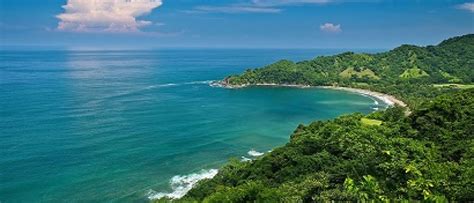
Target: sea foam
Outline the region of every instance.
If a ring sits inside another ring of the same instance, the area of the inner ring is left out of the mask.
[[[165,87],[178,86],[178,84],[174,83],[167,83],[165,84],[151,85],[145,88],[148,89],[152,89],[156,88]]]
[[[157,192],[152,190],[148,193],[148,197],[150,200],[157,199],[165,198],[174,199],[178,199],[184,196],[188,191],[192,189],[195,184],[199,181],[205,179],[210,179],[214,177],[218,172],[218,170],[216,169],[212,169],[208,170],[201,170],[200,172],[182,176],[175,176],[170,180],[170,184],[173,191],[168,193],[164,192]]]
[[[244,156],[241,157],[241,162],[248,162],[253,160]]]
[[[195,81],[183,83],[186,85],[201,84],[210,84],[214,82],[213,80],[206,80],[202,81]]]
[[[149,86],[145,89],[151,89],[163,87],[179,86],[186,85],[193,85],[206,84],[210,84],[214,82],[213,80],[206,80],[202,81],[195,81],[179,83],[169,83],[154,85]]]
[[[264,153],[256,151],[252,149],[252,151],[251,149],[248,153],[247,151],[247,154],[254,157],[262,156]]]

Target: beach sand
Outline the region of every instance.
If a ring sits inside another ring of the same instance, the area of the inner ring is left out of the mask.
[[[267,83],[263,83],[248,85],[247,84],[243,85],[230,85],[225,81],[220,81],[210,84],[213,86],[217,86],[227,88],[243,88],[251,86],[261,86],[280,87],[284,87],[307,88],[316,88],[331,89],[352,92],[369,96],[380,100],[390,106],[395,106],[395,105],[403,107],[407,107],[406,103],[391,95],[386,94],[372,91],[364,89],[346,87],[332,86],[315,86],[303,85],[285,84]]]
[[[378,92],[376,92],[364,89],[354,88],[345,87],[327,86],[316,86],[319,88],[331,89],[347,91],[361,94],[373,97],[378,99],[382,101],[388,105],[391,106],[397,105],[403,107],[407,107],[407,104],[404,102],[391,95],[386,94]]]

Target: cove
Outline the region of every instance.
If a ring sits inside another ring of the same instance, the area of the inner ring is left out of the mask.
[[[325,54],[333,54],[334,50],[166,50],[160,51],[30,51],[1,52],[2,64],[0,70],[0,107],[0,149],[0,197],[5,201],[127,201],[148,200],[149,194],[172,193],[177,185],[170,185],[170,181],[186,182],[207,174],[200,172],[220,168],[230,157],[249,158],[285,144],[297,124],[306,124],[315,120],[324,120],[355,112],[368,113],[377,108],[384,108],[385,104],[372,98],[354,93],[327,89],[271,87],[252,87],[241,89],[230,89],[211,87],[208,83],[233,73],[238,73],[249,67],[257,67],[284,58],[299,60]]]

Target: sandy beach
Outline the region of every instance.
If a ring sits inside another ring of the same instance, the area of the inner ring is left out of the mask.
[[[364,89],[354,88],[345,87],[327,86],[317,86],[317,88],[333,89],[338,90],[353,92],[365,95],[376,98],[391,106],[397,105],[403,107],[407,107],[407,104],[404,102],[391,95],[386,94],[378,92],[376,92]]]
[[[241,85],[230,85],[225,82],[227,81],[220,81],[218,82],[211,83],[212,86],[215,86],[234,89],[237,88],[243,88],[251,86],[260,86],[279,87],[283,87],[306,88],[316,88],[331,89],[345,91],[352,92],[369,96],[380,100],[387,104],[387,105],[392,106],[397,105],[403,107],[407,107],[407,104],[404,102],[391,95],[386,94],[372,91],[364,89],[346,87],[330,86],[314,86],[304,85],[286,84],[266,83],[250,84],[252,85],[247,84]]]

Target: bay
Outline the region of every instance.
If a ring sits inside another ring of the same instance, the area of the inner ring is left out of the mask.
[[[155,194],[173,192],[170,181],[175,175],[205,174],[211,169],[217,169],[231,157],[250,158],[249,151],[264,153],[287,142],[291,133],[299,123],[307,124],[315,120],[324,120],[354,112],[370,113],[375,107],[383,108],[385,103],[375,104],[374,99],[357,94],[335,90],[262,87],[231,89],[212,87],[208,83],[231,74],[238,74],[246,69],[259,67],[285,58],[296,61],[310,59],[316,56],[340,53],[344,50],[333,50],[197,49],[169,49],[165,50],[135,51],[0,51],[0,202],[115,201],[147,201],[149,196]]]

